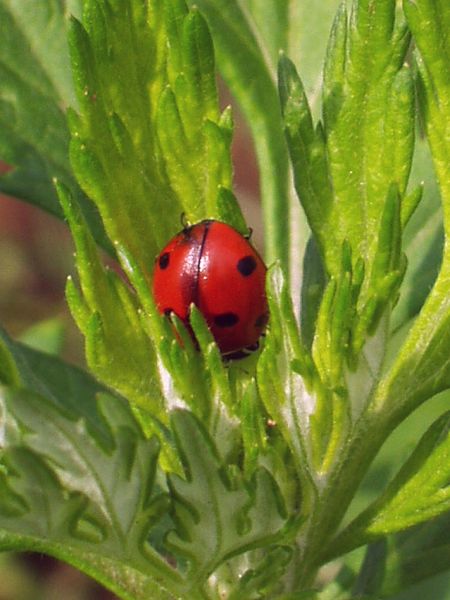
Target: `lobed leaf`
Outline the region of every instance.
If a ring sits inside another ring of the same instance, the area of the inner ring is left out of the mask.
[[[15,385],[2,385],[0,394],[2,461],[0,495],[0,545],[2,549],[30,549],[54,555],[85,571],[125,598],[169,598],[183,587],[181,579],[147,541],[151,529],[151,543],[157,543],[161,534],[154,528],[167,509],[167,501],[155,483],[158,442],[145,439],[126,402],[110,394],[91,377],[79,369],[66,365],[56,358],[13,342],[2,332],[0,348],[16,367]],[[165,586],[174,586],[169,594]],[[160,583],[163,572],[166,584]]]
[[[219,116],[212,42],[205,22],[197,10],[187,11],[185,4],[177,0],[153,1],[144,4],[131,0],[120,6],[103,1],[99,2],[87,1],[84,6],[83,24],[73,19],[70,42],[79,114],[71,114],[71,162],[80,184],[97,206],[110,239],[132,253],[141,270],[148,272],[159,249],[173,234],[181,213],[194,221],[218,215],[217,200],[220,187],[231,188],[231,166],[229,152],[231,140],[229,119],[224,120]]]
[[[385,243],[372,234],[374,230],[383,231],[381,216],[392,183],[396,184],[403,197],[412,160],[414,107],[411,77],[407,68],[402,66],[408,43],[408,37],[404,23],[397,22],[392,0],[384,0],[375,5],[368,0],[354,3],[351,20],[347,16],[345,5],[338,12],[330,39],[324,73],[323,123],[314,128],[311,114],[303,87],[292,63],[283,58],[280,63],[279,80],[284,122],[297,191],[316,239],[328,273],[336,276],[340,269],[339,256],[335,251],[345,240],[350,244],[355,258],[360,257],[370,266]],[[371,279],[368,272],[362,288],[360,301],[363,305],[368,298]]]
[[[269,271],[268,290],[268,300],[271,317],[270,328],[267,334],[264,347],[257,366],[257,377],[259,392],[266,409],[292,454],[295,468],[302,485],[303,501],[301,510],[307,512],[310,500],[309,494],[314,494],[314,474],[309,435],[309,421],[316,408],[316,400],[312,382],[314,370],[311,360],[303,349],[289,293],[281,269],[276,266]]]
[[[152,345],[142,326],[137,298],[119,275],[103,266],[93,239],[89,232],[80,212],[67,189],[58,184],[58,190],[61,202],[70,225],[76,248],[76,260],[81,290],[81,294],[71,279],[68,280],[66,293],[70,308],[78,326],[85,336],[87,361],[94,374],[108,386],[119,391],[134,404],[146,409],[151,409],[155,417],[164,419],[161,394],[156,375],[156,360]]]
[[[381,385],[377,401],[379,406],[386,402],[386,393],[402,399],[391,409],[394,421],[400,415],[408,412],[429,397],[450,386],[450,367],[448,356],[450,307],[449,302],[450,260],[448,238],[449,232],[448,208],[450,200],[450,191],[448,185],[448,156],[450,151],[449,136],[447,130],[450,112],[448,97],[450,82],[447,69],[443,64],[450,55],[447,38],[435,35],[446,23],[450,25],[450,15],[448,10],[440,1],[435,5],[427,0],[421,0],[416,4],[405,2],[405,12],[422,54],[423,64],[419,69],[419,104],[421,105],[436,171],[441,190],[446,238],[441,268],[435,283],[401,350]],[[434,32],[428,37],[427,30]]]
[[[239,103],[253,132],[261,177],[261,192],[265,215],[266,259],[270,263],[279,258],[286,269],[288,264],[288,245],[289,233],[286,223],[286,216],[289,212],[288,198],[286,148],[283,138],[276,90],[270,66],[265,59],[265,49],[260,46],[261,39],[256,34],[245,9],[235,0],[224,3],[217,0],[201,0],[193,3],[199,7],[205,16],[213,34],[218,63],[222,74]]]
[[[176,530],[168,535],[167,542],[172,549],[186,558],[190,564],[191,580],[195,583],[207,578],[222,562],[235,555],[276,540],[286,522],[286,513],[274,482],[266,470],[262,469],[256,471],[251,483],[248,487],[237,479],[230,478],[223,458],[218,454],[213,442],[206,431],[192,415],[185,411],[177,411],[172,414],[172,425],[185,473],[185,479],[175,476],[169,476],[169,487],[175,500],[175,514]]]

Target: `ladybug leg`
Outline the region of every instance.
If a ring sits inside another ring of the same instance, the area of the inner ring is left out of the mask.
[[[250,240],[252,236],[253,232],[253,228],[251,227],[249,227],[247,232],[243,237],[248,240]]]
[[[223,355],[224,361],[235,360],[239,360],[247,357],[257,350],[258,350],[259,346],[259,342],[257,342],[240,350],[231,352]]]

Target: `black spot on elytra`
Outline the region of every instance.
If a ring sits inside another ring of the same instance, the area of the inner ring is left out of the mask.
[[[254,257],[249,255],[240,259],[237,264],[237,268],[240,273],[245,277],[249,276],[255,270],[257,265],[256,261]]]
[[[257,317],[254,324],[256,328],[264,328],[266,325],[268,321],[268,315],[267,313],[263,313]]]
[[[159,258],[159,265],[160,269],[164,270],[165,269],[169,266],[170,259],[170,255],[169,252],[164,252]]]
[[[216,326],[225,328],[233,326],[239,322],[239,318],[237,314],[230,312],[226,312],[228,313],[224,313],[214,316],[214,322]]]

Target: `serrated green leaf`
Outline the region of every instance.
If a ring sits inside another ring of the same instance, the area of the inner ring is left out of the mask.
[[[95,397],[99,393],[107,390],[89,374],[83,370],[67,364],[55,356],[35,350],[14,341],[0,328],[0,348],[7,352],[15,373],[14,379],[2,381],[6,385],[14,388],[25,387],[55,403],[63,413],[67,409],[76,411],[85,421],[89,430],[97,437],[104,439],[105,444],[111,443],[108,432],[99,416],[95,406]]]
[[[193,581],[199,581],[208,576],[228,557],[241,553],[250,548],[266,544],[276,539],[285,523],[286,515],[274,481],[263,468],[257,471],[248,489],[240,481],[230,481],[224,460],[219,456],[212,440],[202,426],[190,413],[178,411],[172,414],[172,424],[185,472],[185,479],[175,476],[169,476],[169,487],[176,502],[175,511],[176,530],[168,535],[167,542],[175,551],[188,559]]]
[[[153,415],[163,418],[160,390],[156,374],[155,357],[151,343],[142,326],[137,298],[119,276],[111,270],[106,269],[101,262],[95,243],[87,228],[77,205],[66,188],[58,183],[58,193],[74,238],[76,249],[76,260],[82,296],[77,291],[71,281],[68,286],[67,298],[78,326],[86,337],[86,353],[89,366],[99,379],[112,388],[118,390],[133,403],[142,408],[152,407]]]
[[[445,128],[448,127],[450,108],[448,100],[448,92],[450,81],[448,74],[449,70],[442,63],[449,60],[448,40],[437,35],[444,23],[450,23],[450,14],[447,8],[439,1],[435,7],[426,0],[415,3],[405,2],[405,10],[411,29],[417,40],[424,62],[419,69],[419,102],[424,112],[425,123],[436,171],[441,189],[444,217],[444,225],[447,237],[440,271],[434,286],[419,316],[411,329],[403,347],[381,387],[378,402],[383,404],[386,392],[395,394],[401,389],[401,402],[391,409],[392,413],[409,411],[432,395],[450,386],[450,364],[448,360],[448,335],[450,318],[449,289],[450,258],[448,240],[448,209],[450,198],[450,189],[448,185],[448,156],[450,151],[449,138]]]
[[[70,34],[72,65],[80,115],[71,119],[71,160],[74,171],[82,187],[97,205],[109,237],[113,241],[120,240],[128,246],[142,265],[151,265],[156,253],[172,232],[170,217],[181,213],[180,207],[161,168],[159,153],[154,124],[157,101],[165,81],[164,72],[165,51],[161,37],[163,28],[161,8],[152,12],[149,6],[142,7],[130,0],[120,8],[104,2],[87,2],[84,7],[86,26],[73,19]],[[155,210],[149,210],[149,200],[166,208],[156,216]],[[124,142],[127,152],[124,156]]]
[[[72,62],[80,115],[71,117],[71,161],[80,184],[98,207],[110,239],[132,253],[141,269],[148,272],[159,249],[173,234],[182,213],[194,221],[217,215],[216,201],[219,186],[231,187],[230,130],[220,125],[212,43],[206,23],[196,8],[189,11],[179,0],[153,1],[144,4],[129,0],[120,6],[103,1],[85,3],[83,23],[73,20],[70,37]]]
[[[218,62],[222,75],[239,102],[253,131],[261,176],[261,191],[266,216],[265,221],[266,256],[269,263],[279,258],[286,269],[288,264],[288,239],[289,233],[285,217],[289,213],[288,198],[286,150],[283,138],[277,95],[271,68],[267,63],[259,39],[245,10],[234,0],[224,3],[217,0],[199,0],[191,3],[197,5],[203,12],[213,33]],[[249,85],[249,73],[251,73],[251,85]]]
[[[82,568],[125,597],[145,598],[151,589],[157,598],[170,598],[165,585],[175,593],[182,580],[149,543],[148,534],[168,508],[164,498],[154,485],[158,446],[155,439],[145,440],[126,403],[111,396],[104,396],[99,401],[97,419],[105,425],[109,438],[109,443],[88,430],[75,405],[69,408],[27,391],[9,391],[3,388],[1,402],[6,425],[3,447],[2,500],[0,504],[0,528],[2,546],[35,549],[57,556]],[[111,573],[111,563],[115,564],[116,574]],[[166,578],[164,585],[156,582],[162,577]]]
[[[450,21],[448,9],[445,2],[430,2],[426,1],[412,2],[407,0],[403,3],[405,14],[421,55],[416,53],[418,98],[426,131],[433,155],[434,167],[440,185],[448,235],[448,209],[450,194],[448,183],[449,143],[449,132],[448,127],[450,108],[448,100],[450,85],[449,70],[450,52],[447,38],[438,33],[448,28]],[[438,193],[433,182],[434,174],[429,165],[427,171],[419,176],[426,181],[425,192],[429,195],[426,206],[431,217],[428,222],[427,230],[423,228],[423,215],[419,222],[420,232],[416,237],[418,250],[417,257],[419,268],[413,273],[412,288],[408,296],[413,299],[406,307],[410,313],[420,304],[437,275],[441,257],[442,241],[440,214],[437,208],[437,199]],[[424,252],[423,238],[427,232],[431,241],[428,252]],[[429,163],[422,143],[421,161],[426,167]],[[405,304],[402,300],[399,308],[405,310]],[[419,298],[414,299],[414,291]]]
[[[292,65],[282,60],[280,71],[280,88],[287,138],[294,169],[297,192],[306,212],[329,273],[336,275],[340,267],[336,246],[340,247],[345,239],[349,242],[355,256],[362,256],[369,265],[377,253],[377,237],[373,235],[373,228],[378,229],[381,219],[383,203],[392,182],[399,186],[400,194],[404,193],[412,159],[414,107],[411,76],[402,64],[408,44],[408,38],[404,24],[396,22],[394,1],[384,0],[374,5],[367,0],[354,3],[352,17],[348,24],[345,8],[338,12],[330,41],[324,75],[324,96],[323,100],[324,136],[320,126],[314,130],[302,85]],[[367,294],[366,284],[362,291],[363,296]]]
[[[269,270],[268,291],[268,299],[271,316],[270,327],[265,340],[265,345],[258,362],[257,373],[259,393],[268,413],[273,420],[290,449],[292,453],[299,478],[302,483],[303,502],[301,510],[308,511],[309,495],[314,489],[313,476],[313,460],[311,455],[309,418],[315,409],[316,401],[312,384],[314,369],[312,362],[302,345],[295,316],[293,311],[291,298],[281,271],[277,266]]]
[[[283,113],[285,133],[290,153],[294,176],[295,185],[304,207],[310,226],[315,234],[319,233],[320,228],[327,228],[332,200],[331,182],[328,174],[326,152],[322,132],[314,129],[310,108],[300,79],[292,62],[283,55],[280,60],[278,74],[280,99]],[[329,227],[326,233],[329,237],[329,244],[336,243],[335,234]],[[322,241],[319,237],[320,247],[323,254]]]

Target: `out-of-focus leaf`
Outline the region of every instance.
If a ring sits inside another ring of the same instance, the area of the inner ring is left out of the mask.
[[[406,599],[424,597],[447,598],[446,594],[442,595],[443,589],[436,590],[431,583],[429,588],[425,585],[427,581],[434,576],[447,572],[450,567],[450,516],[448,512],[437,518],[375,543],[368,548],[361,572],[353,591],[365,598],[367,594],[372,598],[398,598]],[[412,586],[420,582],[424,582],[421,595],[414,594]],[[447,592],[447,587],[444,580],[444,587]]]
[[[59,318],[53,318],[37,323],[26,330],[20,337],[20,341],[29,346],[37,350],[57,355],[60,351],[63,343],[64,333],[64,324]]]
[[[80,0],[44,0],[37,2],[30,0],[0,0],[0,157],[14,168],[0,178],[0,190],[37,206],[61,218],[62,213],[52,181],[55,176],[65,182],[77,197],[90,227],[98,242],[112,253],[111,247],[106,239],[95,208],[82,193],[72,175],[68,157],[69,133],[66,121],[65,110],[74,100],[67,42],[67,31],[68,19],[71,11],[78,13],[80,8]]]
[[[450,477],[450,413],[445,413],[426,432],[411,456],[381,496],[355,519],[338,537],[332,545],[336,556],[344,553],[365,543],[411,527],[434,518],[450,510],[450,488],[448,484]]]

